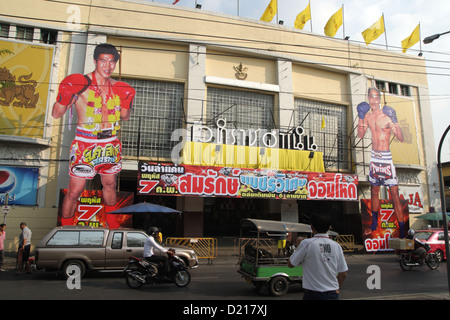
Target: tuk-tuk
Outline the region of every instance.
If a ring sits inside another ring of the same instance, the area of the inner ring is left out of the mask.
[[[288,290],[290,284],[297,283],[301,283],[302,277],[302,266],[297,266],[293,268],[289,268],[287,264],[289,257],[284,255],[279,256],[273,249],[278,247],[272,245],[272,252],[269,247],[264,245],[270,239],[277,241],[277,240],[285,238],[288,233],[305,235],[309,237],[311,233],[310,225],[305,224],[279,221],[252,219],[247,218],[241,220],[239,250],[239,268],[238,272],[243,275],[247,282],[251,283],[261,291],[265,291],[275,296],[283,296]],[[247,238],[245,233],[250,233],[251,237]],[[252,239],[252,241],[242,241],[246,239]]]

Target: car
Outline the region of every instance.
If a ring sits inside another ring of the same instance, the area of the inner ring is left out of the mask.
[[[444,229],[427,229],[425,230],[418,230],[415,232],[415,236],[417,239],[430,245],[431,251],[437,255],[440,261],[446,260],[446,254],[444,236]]]
[[[36,269],[44,269],[48,271],[62,271],[63,276],[67,279],[70,275],[70,271],[74,265],[80,271],[81,277],[88,271],[116,271],[123,270],[127,264],[130,256],[143,257],[144,244],[149,235],[141,230],[128,228],[126,229],[119,229],[97,228],[86,226],[64,226],[55,228],[46,235],[38,244],[35,251],[35,261]],[[176,256],[182,259],[189,268],[196,268],[198,265],[198,259],[196,253],[190,248],[182,246],[167,246],[163,245],[166,249],[174,248]],[[163,254],[160,250],[155,250],[155,254]]]

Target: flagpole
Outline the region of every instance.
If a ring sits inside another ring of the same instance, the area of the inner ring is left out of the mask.
[[[422,43],[421,34],[421,30],[420,21],[419,24],[419,35],[420,49],[420,54],[422,54]]]
[[[344,4],[342,4],[342,19],[343,39],[345,39],[345,25],[344,20],[345,22],[344,16],[345,18],[344,9]]]
[[[239,17],[240,12],[239,11],[239,0],[237,0],[237,16]]]
[[[276,2],[276,24],[280,23],[279,22],[279,19],[278,12],[279,14],[278,9],[278,0]]]
[[[383,19],[383,23],[385,38],[386,46],[386,50],[388,50],[387,34],[385,22],[384,13],[382,15]]]
[[[309,5],[310,13],[309,11],[310,17],[310,25],[311,33],[313,32],[312,23],[312,19],[311,8],[311,4],[310,6],[311,1],[309,1]]]

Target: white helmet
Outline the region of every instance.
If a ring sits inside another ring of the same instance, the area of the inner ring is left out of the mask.
[[[408,235],[410,236],[414,236],[415,233],[413,229],[409,229],[408,231]]]

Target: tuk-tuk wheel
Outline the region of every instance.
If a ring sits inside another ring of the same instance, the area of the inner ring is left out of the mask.
[[[288,290],[289,286],[288,280],[283,276],[278,276],[273,278],[269,281],[268,290],[271,295],[278,296],[282,296],[286,294]]]

